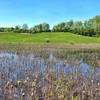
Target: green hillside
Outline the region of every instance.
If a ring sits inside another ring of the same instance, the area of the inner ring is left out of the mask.
[[[98,37],[91,37],[78,35],[70,33],[66,33],[60,32],[59,33],[55,32],[57,33],[53,32],[55,33],[51,32],[49,33],[48,31],[47,33],[43,33],[31,34],[27,33],[29,34],[14,33],[0,33],[0,43],[47,43],[45,42],[54,43],[66,43],[75,44],[79,43],[77,44],[81,43],[85,44],[90,43],[88,44],[96,43],[100,43],[100,38]]]

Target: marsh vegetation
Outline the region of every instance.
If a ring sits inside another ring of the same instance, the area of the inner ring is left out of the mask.
[[[54,50],[48,50],[41,48],[41,50],[34,50],[35,48],[27,52],[27,49],[21,49],[23,50],[17,48],[15,52],[15,50],[10,50],[6,49],[5,51],[1,50],[0,53],[0,100],[99,100],[100,96],[100,54],[99,50],[87,50],[83,49],[77,50],[60,49],[56,51],[56,49]]]

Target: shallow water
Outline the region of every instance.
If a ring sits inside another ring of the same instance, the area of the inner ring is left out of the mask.
[[[4,52],[6,53],[1,52],[0,55],[0,86],[3,87],[7,84],[8,81],[15,83],[17,81],[22,80],[20,81],[29,80],[34,80],[33,76],[38,73],[40,76],[41,74],[41,78],[38,83],[39,84],[41,84],[40,87],[43,87],[43,85],[45,82],[44,83],[43,78],[46,74],[47,73],[55,73],[56,79],[59,80],[59,76],[60,78],[62,74],[67,77],[67,76],[71,76],[72,79],[75,75],[76,76],[82,77],[82,83],[87,80],[91,80],[95,81],[94,83],[94,87],[96,87],[98,83],[99,81],[100,83],[100,61],[99,54],[91,53],[78,53],[74,54],[72,53],[68,54],[70,53],[62,54],[66,56],[61,57],[59,56],[54,54],[51,52],[45,57],[41,56],[37,56],[33,53],[30,53],[26,55],[25,53],[20,54],[14,53],[10,53]],[[3,91],[2,91],[0,95],[1,100],[6,100],[3,98],[3,94],[5,98]],[[18,99],[14,99],[13,97],[13,100],[20,100],[20,98]],[[24,98],[24,100],[28,100],[28,98]],[[44,99],[39,99],[42,100],[46,100]],[[79,86],[76,87],[80,87],[80,84]],[[79,77],[75,78],[78,79],[78,78]],[[95,99],[93,100],[98,100],[96,99]],[[8,100],[10,100],[9,98]],[[32,100],[31,98],[30,100]],[[52,100],[51,98],[50,100]],[[58,100],[60,100],[59,98]]]
[[[92,66],[87,63],[85,63],[81,57],[77,59],[77,54],[76,56],[74,55],[69,57],[69,54],[67,59],[56,58],[51,52],[46,59],[42,57],[35,57],[34,54],[31,54],[27,55],[23,54],[19,55],[15,53],[0,53],[0,73],[5,73],[6,75],[7,80],[14,80],[12,81],[18,80],[25,79],[25,72],[28,71],[33,71],[33,73],[36,69],[37,72],[42,73],[46,70],[47,66],[51,69],[55,70],[55,72],[60,73],[62,70],[63,68],[63,71],[65,74],[69,74],[70,72],[70,74],[77,70],[84,75],[88,75],[89,74],[93,72],[91,71],[97,71],[96,74],[99,74],[100,72],[100,68],[96,66]],[[69,60],[73,59],[72,60],[72,61]],[[87,55],[89,55],[88,53]],[[91,58],[90,59],[91,61]]]

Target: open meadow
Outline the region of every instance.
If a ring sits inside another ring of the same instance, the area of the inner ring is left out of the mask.
[[[21,33],[16,33],[6,32],[2,32],[4,33],[0,33],[0,43],[25,43],[23,44],[28,43],[40,43],[38,44],[47,43],[60,43],[75,44],[96,44],[100,43],[100,38],[98,37],[92,37],[79,35],[66,32],[47,32],[32,34],[26,33],[28,34],[24,33],[23,34]]]

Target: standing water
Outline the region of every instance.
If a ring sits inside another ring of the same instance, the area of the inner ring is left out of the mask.
[[[46,57],[42,56],[43,54],[40,56],[33,53],[26,54],[24,53],[15,53],[9,52],[11,53],[5,52],[1,52],[0,55],[0,100],[100,100],[100,57],[98,53],[70,53],[66,53],[61,55],[52,53],[53,52],[48,53]]]

